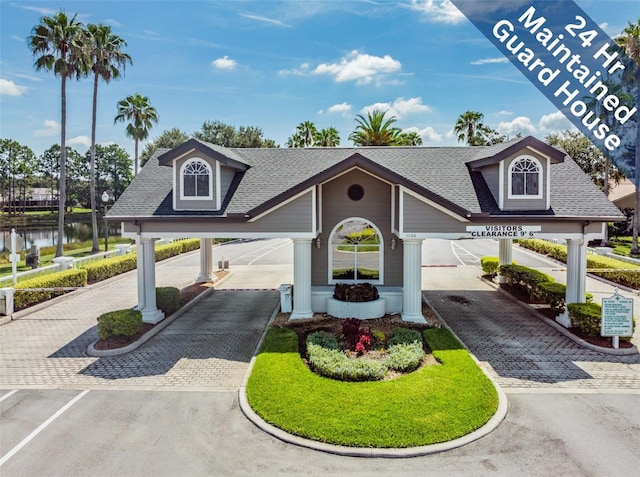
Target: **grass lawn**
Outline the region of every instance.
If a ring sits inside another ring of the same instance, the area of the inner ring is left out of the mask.
[[[298,351],[298,338],[294,331],[287,328],[270,328],[256,360],[247,385],[247,399],[254,411],[267,422],[292,434],[327,443],[354,447],[405,448],[444,442],[463,436],[481,427],[495,414],[498,406],[498,394],[492,383],[482,372],[459,342],[445,329],[429,329],[424,332],[425,340],[441,364],[426,366],[395,380],[371,382],[342,382],[322,377],[314,373],[305,366]]]
[[[632,237],[615,237],[610,239],[609,244],[614,248],[613,253],[624,256],[631,256],[631,253]],[[638,258],[637,254],[634,258]]]

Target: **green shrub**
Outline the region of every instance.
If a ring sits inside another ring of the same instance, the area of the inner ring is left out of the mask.
[[[500,275],[506,279],[507,284],[523,292],[528,294],[531,300],[541,299],[545,296],[540,288],[540,284],[547,282],[554,282],[553,277],[537,270],[521,265],[508,265],[500,267]]]
[[[563,312],[565,308],[566,285],[554,282],[544,282],[539,285],[540,292],[544,300],[554,311]]]
[[[185,253],[191,251],[196,250],[200,248],[200,239],[183,239],[176,242],[181,244],[182,246],[182,253]]]
[[[385,362],[390,369],[392,369],[403,372],[410,372],[416,370],[420,365],[425,355],[425,353],[421,342],[413,342],[409,343],[400,343],[389,347],[389,356]]]
[[[315,345],[323,347],[327,349],[340,350],[340,346],[335,336],[332,334],[325,331],[318,331],[308,335],[306,339],[306,343]]]
[[[104,280],[129,271],[136,269],[137,265],[137,254],[128,254],[128,255],[106,258],[102,260],[98,260],[85,264],[80,268],[87,271],[87,278],[89,283],[92,283]]]
[[[106,340],[110,338],[122,336],[127,337],[135,335],[142,327],[142,313],[138,310],[127,309],[123,310],[118,310],[106,313],[97,318],[98,323],[97,327],[100,340]]]
[[[494,276],[497,274],[499,266],[499,258],[491,256],[486,256],[481,258],[481,266],[484,274],[487,275]]]
[[[164,312],[165,316],[169,316],[175,312],[180,308],[180,289],[173,287],[158,287],[156,290],[156,304],[159,309]]]
[[[19,289],[38,288],[79,287],[83,287],[87,285],[87,271],[80,269],[72,269],[53,273],[45,276],[22,281],[17,283],[15,287],[16,291],[14,295],[14,310],[17,311],[38,303],[46,301],[54,297],[67,293],[62,291],[58,292],[17,291]]]
[[[397,328],[393,330],[392,335],[389,339],[387,345],[389,349],[393,346],[399,344],[408,344],[416,342],[422,345],[423,342],[421,333],[419,331],[405,328]]]
[[[172,243],[155,247],[155,260],[160,261],[171,257],[176,256],[182,253],[183,249],[181,242],[174,242]]]
[[[314,371],[319,374],[326,377],[343,381],[372,381],[381,380],[384,376],[387,370],[387,366],[383,362],[367,359],[349,359],[342,350],[330,349],[311,343],[307,342],[307,351],[309,364]]]
[[[573,326],[590,337],[596,337],[600,336],[601,330],[601,305],[594,303],[570,303],[567,307],[569,312],[569,316]]]

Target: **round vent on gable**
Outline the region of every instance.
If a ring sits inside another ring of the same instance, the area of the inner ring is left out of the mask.
[[[354,201],[358,201],[362,199],[364,195],[364,190],[362,186],[358,184],[354,184],[349,187],[347,193],[349,198]]]

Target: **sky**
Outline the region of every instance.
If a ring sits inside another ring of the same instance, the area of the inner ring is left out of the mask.
[[[192,136],[207,121],[220,121],[232,126],[258,126],[267,138],[284,147],[300,122],[311,121],[320,129],[334,126],[340,134],[341,146],[353,146],[347,137],[356,128],[356,115],[383,108],[398,119],[395,125],[406,131],[417,131],[426,147],[461,145],[452,130],[457,118],[468,109],[483,113],[485,124],[510,137],[519,133],[544,139],[548,134],[572,128],[571,123],[448,0],[415,0],[203,1],[130,0],[126,1],[58,1],[0,0],[0,138],[16,140],[39,154],[60,141],[60,80],[49,72],[35,70],[26,39],[43,16],[50,16],[61,10],[85,23],[106,24],[128,43],[124,50],[133,60],[120,79],[98,85],[97,142],[104,145],[116,143],[133,155],[134,141],[126,137],[124,123],[114,124],[118,101],[136,93],[147,96],[160,117],[150,132],[149,140],[174,127]],[[83,155],[90,145],[92,80],[69,81],[67,92],[67,143]],[[640,18],[639,0],[579,0],[575,2],[612,38],[619,35],[628,23]]]

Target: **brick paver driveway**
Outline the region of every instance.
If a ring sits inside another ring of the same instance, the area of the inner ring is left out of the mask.
[[[453,330],[465,343],[485,368],[505,390],[513,391],[518,388],[623,390],[640,391],[640,355],[616,356],[589,350],[572,341],[507,298],[478,278],[478,269],[474,267],[459,267],[451,269],[429,269],[427,278],[428,288],[423,294]]]

